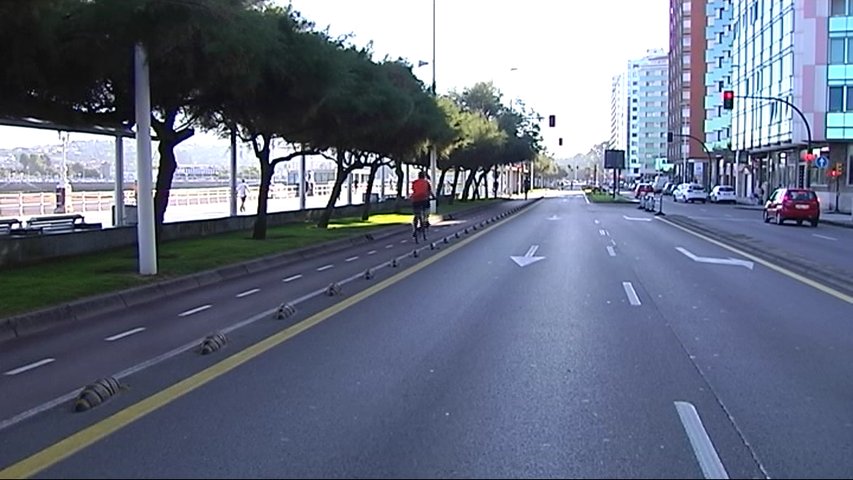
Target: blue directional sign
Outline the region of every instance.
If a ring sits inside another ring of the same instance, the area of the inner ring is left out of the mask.
[[[824,169],[827,168],[829,162],[828,158],[824,156],[821,156],[816,159],[815,163],[816,167],[820,169]]]

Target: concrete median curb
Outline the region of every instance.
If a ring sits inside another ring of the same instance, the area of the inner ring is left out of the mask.
[[[118,312],[130,307],[141,305],[191,291],[199,288],[274,269],[295,261],[310,259],[329,254],[354,246],[378,241],[408,231],[411,227],[406,225],[394,226],[378,229],[369,234],[343,238],[246,261],[180,277],[158,280],[151,283],[127,289],[72,301],[59,305],[0,319],[0,343],[47,330],[55,326],[75,321],[83,321],[96,316]],[[464,215],[472,215],[496,205],[490,204],[476,206],[449,214],[434,216],[434,223]],[[509,209],[512,215],[543,199],[529,199],[524,205]]]
[[[782,267],[809,279],[819,282],[849,295],[853,295],[853,276],[848,272],[829,265],[818,263],[787,251],[770,246],[748,236],[738,234],[736,235],[718,231],[704,225],[699,222],[680,215],[668,215],[667,220],[682,227],[715,239],[729,246]]]
[[[844,221],[832,219],[821,218],[819,223],[830,225],[837,226],[845,228],[853,228],[853,220]]]

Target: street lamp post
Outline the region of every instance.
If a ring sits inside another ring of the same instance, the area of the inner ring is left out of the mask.
[[[437,97],[436,84],[436,0],[433,0],[432,5],[433,9],[432,14],[432,50],[433,55],[432,62],[432,84],[431,89],[433,97]],[[430,182],[436,182],[437,154],[436,146],[433,144],[430,149]],[[433,215],[437,212],[437,203],[435,199],[432,199],[430,206],[430,210]],[[442,186],[437,184],[435,191],[440,195],[442,191]]]
[[[685,134],[672,132],[668,132],[667,137],[668,143],[672,143],[673,137],[679,137],[688,138],[698,142],[701,144],[708,158],[708,166],[709,170],[713,161],[711,153],[707,146],[703,140],[689,134]],[[686,182],[686,158],[685,163],[682,170],[682,178],[683,182]]]

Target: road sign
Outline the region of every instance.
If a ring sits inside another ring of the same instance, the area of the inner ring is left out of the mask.
[[[820,169],[824,169],[827,168],[829,162],[828,158],[824,156],[821,156],[816,159],[815,163],[816,167]]]

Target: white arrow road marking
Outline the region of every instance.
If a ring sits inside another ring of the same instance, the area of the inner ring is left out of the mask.
[[[702,471],[706,479],[729,479],[728,474],[711,440],[706,431],[695,407],[691,403],[687,402],[675,401],[675,406],[680,419],[684,427],[694,452]]]
[[[653,218],[645,218],[631,217],[623,215],[623,219],[630,221],[636,221],[649,222],[653,221]]]
[[[9,376],[13,376],[51,363],[56,360],[53,358],[46,358],[41,360],[18,368],[5,372],[5,375]]]
[[[623,287],[631,305],[636,306],[641,306],[641,302],[631,282],[623,282]]]
[[[676,247],[677,250],[692,260],[701,263],[715,264],[720,265],[741,266],[753,270],[754,266],[754,263],[749,261],[731,258],[726,259],[722,258],[701,257],[694,254],[682,247]]]
[[[614,248],[611,246],[607,246],[606,248],[608,252],[608,253],[611,257],[615,257],[616,255]]]
[[[110,342],[112,342],[147,330],[143,327],[139,327],[108,337],[103,340]]]
[[[602,236],[606,236],[607,234],[607,232],[605,230],[601,229],[600,228],[599,233]]]
[[[515,263],[521,267],[525,267],[529,265],[537,262],[544,259],[546,257],[538,257],[534,256],[540,246],[536,245],[532,245],[528,250],[524,256],[512,256],[510,257]]]

